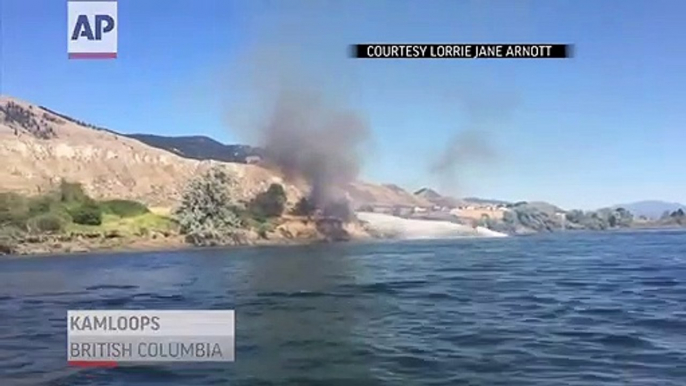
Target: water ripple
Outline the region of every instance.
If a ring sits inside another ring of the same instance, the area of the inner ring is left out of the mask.
[[[646,232],[642,233],[544,235],[493,240],[463,240],[219,250],[202,250],[168,253],[0,260],[0,384],[5,385],[323,385],[580,385],[684,386],[686,380],[686,232]],[[65,366],[66,316],[67,309],[109,309],[199,309],[235,308],[237,313],[237,362],[229,364],[158,365],[107,369],[76,369]]]

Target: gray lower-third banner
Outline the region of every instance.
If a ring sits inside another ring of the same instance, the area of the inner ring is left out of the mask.
[[[68,337],[68,361],[73,362],[103,361],[122,362],[234,362],[235,336],[218,336],[126,336],[80,335]]]

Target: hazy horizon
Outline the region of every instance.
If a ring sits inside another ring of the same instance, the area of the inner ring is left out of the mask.
[[[243,143],[227,120],[224,102],[246,97],[228,82],[249,50],[274,45],[298,58],[297,65],[320,79],[323,85],[368,121],[372,133],[361,177],[372,182],[397,184],[413,192],[424,186],[455,197],[473,196],[511,201],[546,201],[564,208],[595,209],[610,205],[650,200],[686,203],[686,180],[679,166],[686,163],[683,105],[684,53],[670,49],[679,45],[680,15],[686,8],[680,1],[618,2],[529,1],[492,3],[440,1],[407,3],[402,10],[390,1],[314,4],[297,1],[282,3],[271,1],[140,2],[119,4],[119,58],[103,61],[66,59],[66,3],[8,0],[3,2],[0,92],[124,133],[144,133],[170,136],[205,135],[225,143]],[[567,43],[576,44],[576,57],[565,60],[366,60],[347,58],[349,44],[360,43]],[[456,136],[472,130],[489,149],[487,157],[464,157],[452,178],[431,174],[431,166]]]

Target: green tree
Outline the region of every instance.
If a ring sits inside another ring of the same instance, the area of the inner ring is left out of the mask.
[[[139,202],[130,200],[124,200],[119,199],[115,200],[110,200],[102,202],[101,206],[106,212],[114,214],[121,217],[131,217],[138,216],[144,214],[149,213],[149,209],[143,204]]]
[[[102,209],[96,204],[92,202],[86,202],[70,209],[69,213],[74,223],[84,225],[89,225],[96,226],[102,224]]]
[[[677,225],[681,226],[686,225],[686,214],[683,209],[679,208],[678,210],[674,211],[670,214],[669,221],[670,222]]]
[[[66,225],[66,220],[62,217],[56,214],[49,213],[39,215],[28,220],[28,226],[31,231],[46,232],[59,232],[63,230]]]
[[[616,227],[629,227],[633,224],[634,220],[634,215],[630,211],[620,207],[615,210],[614,214],[616,218]]]
[[[47,213],[53,210],[58,208],[60,204],[57,197],[52,194],[41,195],[43,196],[30,197],[28,204],[28,212],[30,216],[34,216]]]
[[[0,227],[12,226],[19,228],[24,228],[25,222],[27,219],[29,210],[28,201],[25,197],[15,193],[0,193]]]
[[[181,203],[176,212],[181,232],[186,235],[187,241],[195,245],[218,245],[236,243],[240,237],[241,221],[237,213],[236,204],[230,192],[237,187],[237,181],[223,169],[216,167],[190,181],[182,196]]]
[[[249,207],[251,214],[257,219],[262,219],[282,216],[283,212],[284,212],[287,199],[285,191],[282,185],[278,184],[271,184],[267,191],[260,193],[250,202]]]
[[[572,210],[566,213],[565,212],[565,216],[566,220],[572,223],[581,224],[583,221],[585,216],[584,215],[583,211],[579,210]]]

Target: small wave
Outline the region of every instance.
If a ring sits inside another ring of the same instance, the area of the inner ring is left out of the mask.
[[[91,302],[95,305],[99,307],[123,307],[128,305],[134,301],[134,297],[130,296],[125,297],[109,298],[103,299],[99,299]]]
[[[683,333],[686,329],[686,320],[678,318],[672,317],[652,317],[650,318],[641,318],[635,321],[634,324],[639,327],[642,327],[657,330],[667,331],[671,331],[677,333]]]
[[[86,287],[86,290],[90,291],[105,290],[119,289],[124,290],[136,289],[140,287],[133,285],[117,285],[103,284],[101,285],[97,285]]]
[[[645,286],[654,287],[673,287],[682,284],[681,282],[675,279],[671,278],[652,278],[648,279],[643,279],[640,283]]]
[[[507,336],[496,331],[492,331],[491,333],[487,333],[484,331],[476,331],[450,336],[446,340],[455,344],[459,347],[470,347],[470,348],[487,346],[488,347],[505,343],[511,341],[514,336]]]
[[[179,294],[168,295],[154,294],[150,294],[147,298],[154,300],[159,300],[171,302],[183,302],[187,300],[188,299],[184,296]]]
[[[50,338],[54,337],[54,335],[49,333],[34,333],[30,334],[26,334],[22,337],[24,338],[31,341],[43,341]]]
[[[430,354],[425,355],[415,355],[400,354],[391,356],[387,359],[393,362],[402,368],[421,368],[427,370],[437,365],[438,361],[433,359]]]
[[[401,291],[405,290],[423,288],[432,283],[425,280],[402,280],[398,281],[390,281],[371,283],[361,284],[341,285],[340,288],[351,292],[366,294],[391,294],[389,295],[397,294]]]
[[[648,340],[633,334],[625,334],[616,333],[612,334],[601,334],[597,336],[593,340],[594,342],[602,344],[608,346],[613,346],[623,348],[641,347],[644,348],[654,348],[654,345]]]
[[[263,297],[286,298],[313,298],[331,296],[331,294],[323,292],[315,291],[310,291],[300,290],[302,291],[286,292],[267,292],[259,293],[258,296]]]
[[[432,292],[430,293],[425,294],[421,295],[423,296],[430,300],[439,300],[450,299],[454,299],[455,297],[449,294],[442,292]]]
[[[554,283],[555,284],[562,287],[581,288],[588,287],[592,283],[586,280],[559,280]]]
[[[622,307],[616,306],[618,307],[593,307],[576,310],[580,314],[584,314],[600,316],[605,316],[622,315],[627,313]]]

